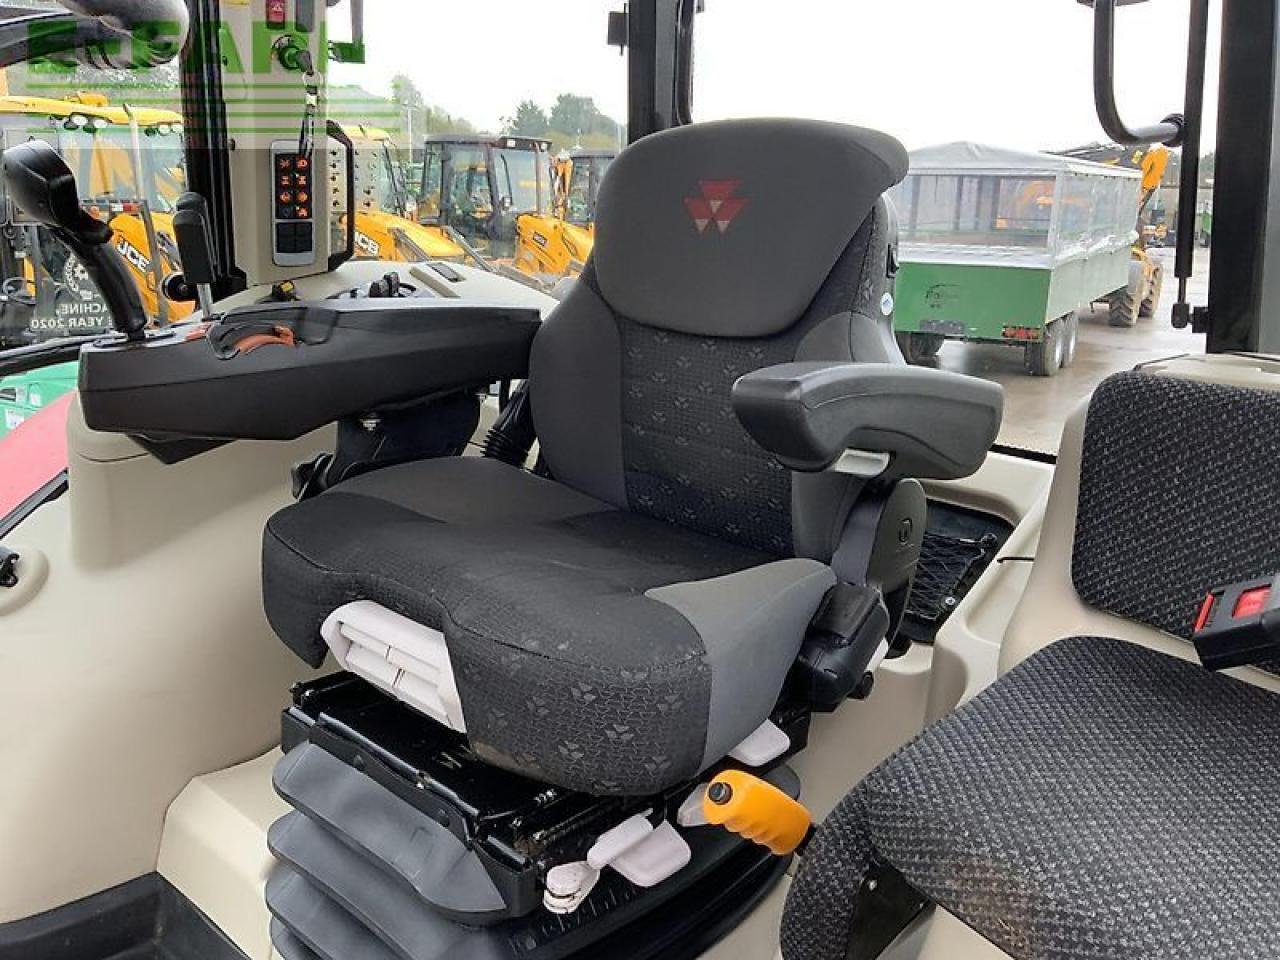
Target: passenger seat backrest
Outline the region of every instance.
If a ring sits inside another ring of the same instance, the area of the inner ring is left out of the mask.
[[[1079,414],[1066,426],[1045,524],[1030,582],[1006,636],[1000,664],[1005,670],[1059,637],[1090,634],[1116,636],[1186,658],[1195,658],[1188,639],[1201,601],[1211,587],[1268,576],[1280,569],[1280,392],[1167,374],[1128,372],[1110,377],[1097,388],[1082,423]],[[1246,677],[1267,687],[1280,688],[1277,678],[1246,669]]]
[[[835,124],[795,120],[750,120],[692,125],[647,137],[626,150],[613,162],[600,190],[593,260],[568,297],[547,320],[534,342],[530,378],[532,409],[544,459],[556,479],[607,502],[778,556],[798,554],[827,560],[843,523],[845,478],[793,476],[749,439],[732,410],[729,391],[735,379],[752,370],[794,360],[902,362],[892,337],[891,267],[897,230],[884,193],[906,173],[907,156],[900,144],[883,134]]]
[[[1268,576],[1280,571],[1280,393],[1139,373],[1123,373],[1107,379],[1094,394],[1086,423],[1072,568],[1075,589],[1088,605],[1189,638],[1201,602],[1209,588]]]

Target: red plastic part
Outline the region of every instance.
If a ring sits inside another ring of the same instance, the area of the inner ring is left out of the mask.
[[[1216,602],[1216,596],[1212,593],[1207,595],[1199,611],[1195,624],[1193,632],[1198,633],[1208,624],[1211,615]]]
[[[68,461],[66,426],[68,411],[74,395],[71,391],[20,424],[0,441],[0,519],[6,516],[66,469]]]
[[[1261,587],[1243,593],[1238,600],[1233,611],[1233,618],[1241,619],[1259,615],[1266,609],[1270,596],[1270,587]]]

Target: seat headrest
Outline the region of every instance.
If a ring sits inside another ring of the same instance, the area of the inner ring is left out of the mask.
[[[887,134],[839,124],[795,119],[750,119],[693,124],[648,136],[622,152],[610,167],[599,192],[594,261],[599,288],[615,312],[647,325],[693,334],[722,337],[757,337],[778,333],[798,321],[880,196],[907,175],[908,157],[904,147]]]

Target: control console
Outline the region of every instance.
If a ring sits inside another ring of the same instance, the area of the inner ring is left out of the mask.
[[[492,382],[526,377],[532,339],[541,322],[537,308],[462,303],[418,297],[285,302],[240,307],[215,322],[179,324],[136,341],[103,341],[83,348],[80,376],[81,403],[87,425],[94,429],[160,439],[183,437],[222,439],[290,440],[336,420],[459,390],[482,389]]]
[[[316,261],[316,246],[313,185],[314,181],[314,153],[305,156],[298,153],[298,140],[275,140],[271,146],[271,154],[273,194],[271,202],[272,216],[272,245],[273,261],[276,265],[289,267],[313,265]]]

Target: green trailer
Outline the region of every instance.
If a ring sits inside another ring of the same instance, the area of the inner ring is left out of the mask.
[[[953,143],[912,152],[911,172],[892,194],[900,221],[900,268],[896,286],[895,329],[908,360],[919,361],[935,355],[946,340],[1006,344],[1024,349],[1028,373],[1049,377],[1073,361],[1078,333],[1077,312],[1098,300],[1131,300],[1135,269],[1141,285],[1141,268],[1132,257],[1141,187],[1140,172],[1051,154],[1021,152],[968,143]]]
[[[0,378],[0,439],[6,435],[27,419],[76,387],[78,370],[78,361],[70,362],[47,367],[32,372]]]

